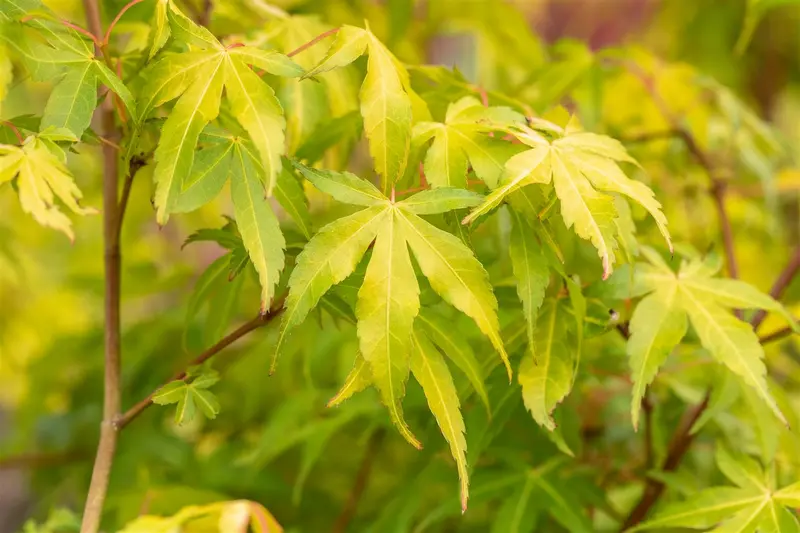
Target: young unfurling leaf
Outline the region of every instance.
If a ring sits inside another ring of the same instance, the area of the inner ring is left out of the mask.
[[[160,405],[176,404],[175,423],[181,425],[193,419],[198,407],[207,419],[214,419],[220,410],[219,402],[214,394],[206,390],[219,381],[219,374],[215,371],[206,371],[187,382],[189,378],[171,382],[159,389],[153,396],[153,403]]]

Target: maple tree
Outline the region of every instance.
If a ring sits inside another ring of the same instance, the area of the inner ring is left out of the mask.
[[[9,326],[0,328],[2,357],[18,349],[4,341],[19,332],[49,326],[52,339],[21,342],[26,380],[0,367],[0,383],[21,382],[9,395],[16,409],[48,423],[22,422],[14,438],[0,444],[0,465],[94,456],[64,478],[86,503],[27,523],[25,532],[288,531],[584,531],[697,529],[724,532],[798,532],[800,413],[797,406],[798,269],[796,207],[775,204],[777,176],[795,176],[790,143],[729,88],[686,64],[666,63],[635,45],[592,50],[573,40],[547,46],[524,26],[510,3],[473,2],[458,9],[434,2],[424,17],[408,1],[376,6],[282,8],[257,0],[182,2],[175,0],[83,1],[87,25],[68,20],[43,0],[2,0],[0,8],[0,196],[14,216],[8,238],[0,232],[0,270],[13,263],[16,233],[51,239],[44,226],[65,234],[74,246],[24,261],[52,265],[91,254],[58,277],[80,312],[64,318],[13,302]],[[492,51],[482,76],[424,63],[408,26],[423,34],[444,20],[474,28]],[[743,54],[770,2],[751,1],[736,49]],[[44,94],[36,111],[16,113],[28,87]],[[731,198],[736,185],[753,186],[771,200]],[[36,519],[66,499],[58,495],[36,506]],[[745,260],[739,236],[757,231]],[[11,274],[0,288],[0,295],[17,294]],[[786,266],[762,267],[761,253]],[[718,472],[736,486],[720,487]],[[758,336],[765,321],[774,332]]]

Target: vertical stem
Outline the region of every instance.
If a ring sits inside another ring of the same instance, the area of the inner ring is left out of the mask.
[[[118,429],[117,421],[120,411],[120,267],[118,201],[118,155],[110,144],[103,144],[103,205],[105,296],[104,306],[105,326],[104,349],[104,403],[100,437],[82,522],[81,533],[97,533],[99,529],[117,442]],[[119,142],[119,133],[115,125],[113,100],[109,91],[96,113],[100,118],[102,135],[114,142]],[[102,30],[98,0],[83,0],[90,31],[96,35],[102,35]]]
[[[373,463],[385,435],[384,430],[379,429],[371,435],[355,480],[345,505],[332,528],[333,533],[343,533],[347,528],[356,513],[360,499],[367,487],[372,468]]]

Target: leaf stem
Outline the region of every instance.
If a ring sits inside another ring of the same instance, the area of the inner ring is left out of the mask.
[[[264,315],[260,314],[244,324],[199,355],[186,366],[188,367],[200,365],[245,335],[269,323],[283,312],[283,297],[273,304],[272,308]],[[117,425],[121,430],[153,403],[152,399],[158,388],[146,397],[129,409],[118,419]],[[184,370],[176,374],[164,383],[185,379],[186,371]]]
[[[759,338],[759,342],[763,345],[772,342],[780,340],[789,336],[795,333],[791,327],[788,326],[783,328],[766,335]]]
[[[22,145],[24,141],[24,139],[21,133],[17,127],[13,123],[9,121],[4,120],[0,122],[0,124],[4,125],[10,129],[11,129],[17,139],[19,144]]]
[[[107,47],[109,43],[111,34],[114,28],[126,11],[135,5],[144,1],[145,0],[132,0],[124,6],[119,12],[113,20],[109,26],[104,36],[102,43],[102,48]]]
[[[300,53],[314,45],[325,38],[332,35],[336,34],[340,29],[337,27],[322,33],[308,42],[302,45],[296,49],[286,54],[288,57],[292,57]]]

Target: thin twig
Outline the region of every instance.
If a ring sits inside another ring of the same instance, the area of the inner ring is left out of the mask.
[[[118,153],[109,143],[102,146],[104,159],[103,182],[104,271],[105,283],[104,314],[105,318],[104,363],[104,390],[103,417],[99,442],[83,516],[81,533],[98,533],[116,448],[118,432],[116,420],[120,412],[121,397],[120,388],[120,279],[121,261],[119,245],[118,220]],[[101,136],[116,143],[120,136],[114,120],[114,105],[109,93],[103,100],[97,112],[101,123]],[[92,35],[102,35],[99,0],[82,0]],[[96,54],[101,53],[102,45],[95,37]]]
[[[669,472],[676,470],[693,441],[696,435],[691,433],[691,429],[708,405],[710,394],[707,393],[702,402],[686,411],[679,422],[678,427],[669,445],[666,459],[662,467],[662,471]],[[642,497],[625,521],[620,530],[624,531],[641,522],[646,516],[650,509],[657,501],[665,489],[665,484],[649,477]]]
[[[213,9],[213,4],[212,0],[204,0],[202,10],[199,16],[197,21],[199,25],[206,27],[208,26],[210,22]]]
[[[800,246],[797,246],[792,256],[783,271],[779,274],[770,291],[770,295],[776,300],[780,298],[793,279],[800,269]],[[768,313],[764,310],[760,310],[752,317],[751,322],[754,329],[758,329]]]
[[[646,393],[641,404],[644,415],[645,423],[645,431],[644,435],[645,445],[645,468],[649,470],[654,465],[654,447],[653,424],[653,411],[654,407],[652,402]]]
[[[620,142],[627,144],[631,144],[644,143],[658,140],[673,139],[682,137],[680,130],[674,129],[670,129],[662,131],[649,132],[633,136],[619,138]]]
[[[193,366],[200,365],[240,338],[257,329],[268,324],[284,311],[282,298],[275,302],[269,312],[263,315],[259,315],[247,322],[202,353],[187,365],[187,368]],[[125,427],[151,405],[153,397],[158,390],[158,388],[136,404],[117,419],[117,426],[120,430]],[[185,370],[176,374],[164,384],[184,379],[187,375]]]
[[[135,5],[144,1],[145,0],[132,0],[122,8],[113,20],[109,26],[104,36],[102,43],[102,47],[107,47],[109,43],[111,34],[114,28],[126,11]]]
[[[759,341],[762,345],[780,340],[789,336],[795,333],[791,327],[787,326],[759,338]]]
[[[292,57],[296,55],[309,48],[320,41],[329,36],[336,34],[339,30],[339,28],[333,28],[333,29],[326,31],[314,38],[310,41],[302,45],[296,49],[286,54],[288,57]]]
[[[375,458],[379,450],[385,434],[384,429],[378,429],[371,435],[360,466],[353,485],[347,500],[340,514],[337,518],[331,530],[334,533],[344,533],[356,513],[359,502],[367,486]]]

